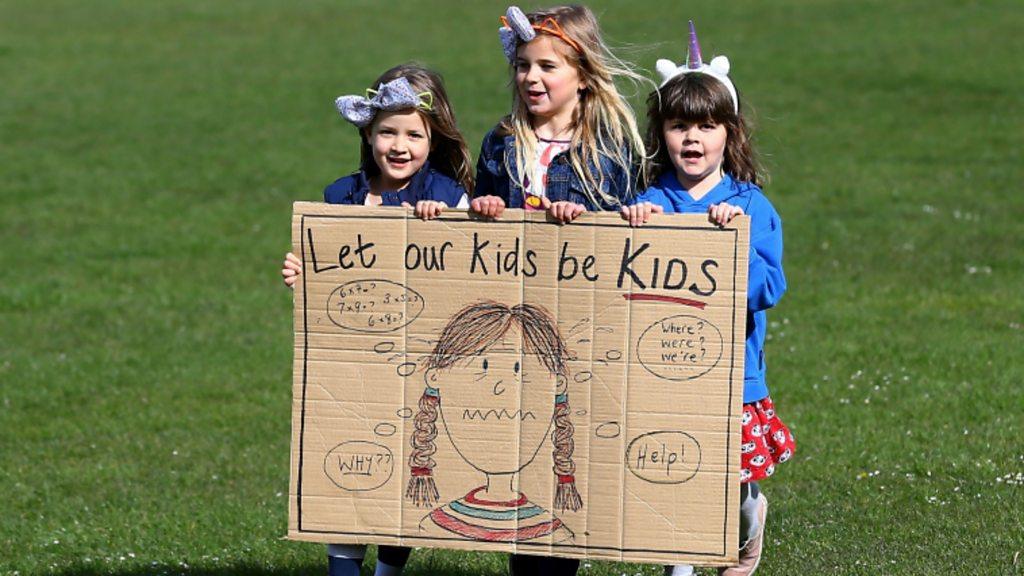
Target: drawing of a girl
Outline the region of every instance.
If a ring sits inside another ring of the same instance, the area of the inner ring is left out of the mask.
[[[457,312],[446,325],[425,366],[426,389],[419,401],[409,463],[412,475],[405,494],[416,506],[434,507],[440,499],[433,477],[438,414],[459,456],[485,476],[485,483],[458,499],[433,509],[428,516],[434,525],[469,539],[495,541],[521,541],[553,534],[556,539],[571,538],[572,534],[554,514],[531,502],[516,488],[516,474],[535,458],[549,432],[553,443],[553,471],[557,480],[553,507],[560,511],[581,509],[583,504],[575,485],[572,455],[574,447],[568,395],[568,351],[551,314],[542,307],[530,304],[506,305],[492,301],[478,301]]]

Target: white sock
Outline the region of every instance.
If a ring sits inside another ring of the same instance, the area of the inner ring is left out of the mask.
[[[375,573],[374,571],[375,576],[400,576],[404,567],[398,567],[387,564],[378,560],[376,564]]]
[[[364,559],[366,547],[365,545],[341,544],[327,544],[327,556],[359,560]]]
[[[740,510],[740,546],[743,547],[752,538],[757,535],[760,529],[760,520],[758,516],[759,501],[760,497],[748,497],[741,503]]]
[[[694,576],[694,568],[690,565],[678,565],[672,566],[665,566],[665,576]]]

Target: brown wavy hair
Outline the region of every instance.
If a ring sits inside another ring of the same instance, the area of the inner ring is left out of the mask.
[[[710,75],[691,72],[674,77],[658,90],[651,93],[647,100],[647,114],[646,147],[652,157],[647,166],[647,181],[653,184],[663,172],[675,169],[669,157],[663,134],[664,123],[669,120],[680,120],[690,123],[711,121],[726,127],[727,137],[723,161],[723,170],[737,180],[762,185],[767,176],[760,163],[751,141],[751,126],[744,118],[742,98],[739,102],[739,113],[735,111],[731,96],[726,86]]]
[[[542,363],[557,379],[556,396],[566,395],[565,402],[557,402],[554,416],[555,428],[551,435],[553,446],[553,471],[558,479],[554,503],[558,510],[579,510],[583,504],[574,482],[575,465],[572,459],[574,448],[573,436],[574,428],[570,419],[571,411],[567,400],[570,353],[551,314],[543,307],[525,303],[509,306],[488,299],[468,305],[455,314],[445,327],[426,364],[426,369],[444,369],[469,356],[479,355],[495,344],[514,326],[522,333],[524,351],[538,355]],[[429,391],[421,397],[411,440],[413,451],[408,461],[412,474],[405,494],[416,506],[432,506],[440,499],[432,475],[435,464],[432,455],[437,451],[434,442],[437,436],[436,421],[438,415],[439,397]]]
[[[383,73],[369,88],[377,89],[380,85],[402,77],[406,78],[417,93],[430,91],[433,101],[432,110],[416,109],[431,129],[430,144],[431,148],[428,158],[431,167],[458,182],[471,197],[474,187],[474,180],[468,148],[464,138],[458,128],[453,110],[447,95],[441,75],[418,64],[406,63],[392,68]],[[373,159],[372,149],[368,139],[370,128],[360,129],[361,143],[360,165],[369,176],[377,176],[381,172]]]

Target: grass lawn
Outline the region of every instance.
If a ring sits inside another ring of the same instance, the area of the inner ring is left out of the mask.
[[[320,199],[323,185],[356,168],[356,132],[333,111],[334,96],[359,92],[389,66],[414,58],[442,71],[471,148],[508,108],[507,74],[495,31],[505,5],[492,2],[379,3],[366,0],[270,2],[4,0],[0,8],[0,551],[0,574],[38,575],[249,574],[272,576],[326,573],[322,546],[283,541],[286,530],[292,365],[291,298],[278,279],[279,260],[289,246],[291,201]],[[652,70],[655,58],[683,56],[686,18],[697,20],[705,55],[728,53],[739,89],[755,111],[758,144],[774,177],[766,191],[784,219],[790,293],[770,316],[769,379],[780,413],[798,437],[798,456],[762,485],[772,504],[762,574],[1024,574],[1024,248],[1024,69],[1024,11],[1018,1],[810,1],[676,2],[594,2],[607,36],[624,56]],[[504,555],[422,551],[414,555],[406,574],[504,574]],[[584,564],[581,575],[661,574],[659,566]]]

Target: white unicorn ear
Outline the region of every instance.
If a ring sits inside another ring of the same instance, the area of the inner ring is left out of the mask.
[[[730,63],[727,57],[723,55],[719,55],[712,59],[709,65],[709,68],[718,73],[724,75],[728,75],[730,68]]]
[[[659,59],[656,63],[656,70],[661,76],[663,81],[666,81],[674,76],[679,67],[671,61],[666,59]]]

